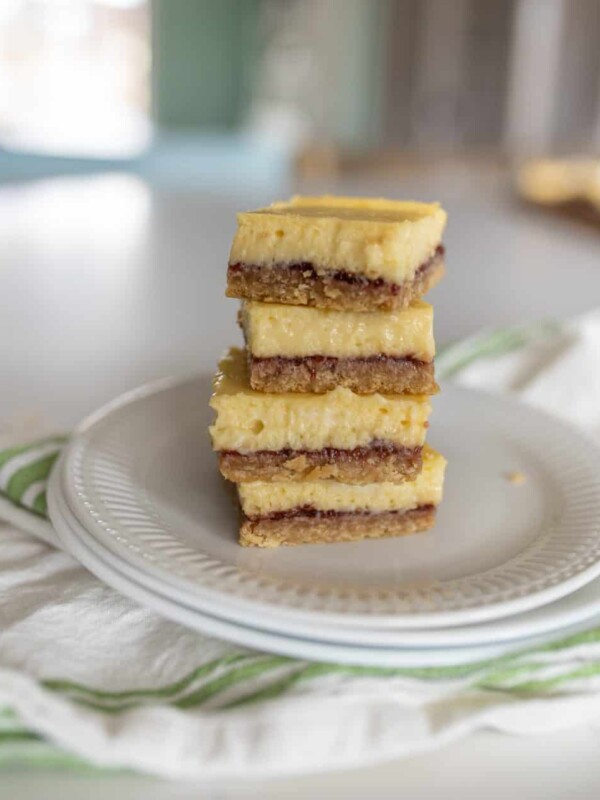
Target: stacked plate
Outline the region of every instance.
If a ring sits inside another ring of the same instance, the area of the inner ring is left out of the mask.
[[[372,666],[430,666],[466,663],[515,652],[576,631],[600,613],[600,542],[600,450],[574,430],[552,418],[507,399],[446,385],[436,407],[437,442],[449,461],[445,496],[434,531],[400,539],[261,550],[238,546],[234,496],[220,478],[207,435],[209,377],[180,382],[167,381],[137,390],[98,412],[80,427],[53,473],[49,493],[50,516],[65,547],[100,578],[124,594],[189,627],[249,647],[304,658]]]

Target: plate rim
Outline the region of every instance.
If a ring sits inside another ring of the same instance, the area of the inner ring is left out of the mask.
[[[594,563],[569,578],[544,589],[511,599],[468,608],[443,611],[412,613],[347,613],[286,606],[280,613],[291,619],[317,620],[335,625],[343,622],[359,627],[428,628],[461,626],[514,615],[556,601],[582,587],[600,575],[600,557]],[[117,556],[123,557],[115,543],[89,515],[83,513],[75,489],[70,480],[70,465],[79,447],[83,445],[84,438],[94,427],[125,407],[165,392],[174,391],[207,377],[207,373],[162,379],[131,390],[105,405],[84,420],[77,428],[74,436],[64,450],[64,491],[72,511],[83,526]],[[274,604],[253,598],[237,598],[225,591],[177,576],[159,567],[155,567],[154,579],[162,586],[169,585],[172,591],[179,592],[182,586],[187,586],[196,599],[195,606],[210,614],[225,604],[231,608],[252,606],[255,614],[268,614],[273,612]],[[600,462],[600,448],[575,428],[544,411],[535,409],[536,418],[541,417],[553,427],[568,432],[583,449],[592,453]],[[534,411],[512,397],[450,384],[453,392],[472,395],[504,405],[520,413]],[[131,556],[141,570],[141,562],[137,561],[134,552]],[[152,567],[145,563],[146,571]]]
[[[498,623],[516,623],[528,614],[538,612],[556,605],[584,589],[595,581],[600,585],[600,577],[578,590],[551,603],[510,616],[491,619],[475,624],[457,625],[444,628],[380,628],[354,627],[347,623],[323,625],[320,620],[304,621],[290,618],[283,613],[262,614],[260,628],[277,635],[289,630],[296,637],[371,647],[418,647],[429,648],[466,647],[497,642],[508,643],[526,639],[533,636],[555,633],[572,626],[587,622],[600,615],[600,590],[597,600],[561,614],[558,609],[536,624],[521,624],[518,631],[503,630],[499,632],[493,628]],[[87,531],[68,504],[64,491],[60,488],[63,464],[56,465],[57,476],[54,489],[59,495],[62,504],[77,522],[87,549],[92,551],[104,562],[139,585],[151,591],[161,593],[160,582],[128,562],[122,560]],[[211,615],[210,611],[203,611],[201,605],[196,605],[194,595],[188,595],[183,588],[174,587],[169,599],[188,608]],[[255,615],[233,605],[232,610],[225,606],[225,618],[245,626],[253,626]],[[449,636],[450,641],[442,639]],[[477,637],[483,633],[483,639]]]
[[[353,645],[280,634],[260,628],[244,625],[226,618],[194,609],[137,582],[103,559],[100,555],[89,548],[85,536],[86,530],[74,515],[60,489],[59,481],[60,475],[60,458],[50,477],[48,503],[49,511],[58,536],[67,551],[99,579],[121,594],[145,606],[171,621],[210,636],[228,641],[238,646],[270,652],[289,657],[343,665],[401,669],[447,667],[475,664],[496,658],[515,656],[531,647],[543,646],[553,639],[550,633],[509,642],[489,643],[460,647],[381,647]],[[576,625],[564,630],[565,635],[575,631]]]

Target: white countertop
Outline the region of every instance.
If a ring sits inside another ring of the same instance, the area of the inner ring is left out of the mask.
[[[104,800],[237,800],[324,800],[331,798],[354,800],[482,800],[592,800],[600,795],[600,767],[598,763],[600,732],[580,727],[541,737],[521,738],[483,732],[450,745],[435,753],[357,771],[273,781],[268,783],[240,784],[216,787],[182,783],[171,783],[138,776],[99,776],[38,772],[31,773],[3,771],[0,776],[2,796],[14,800]]]
[[[120,175],[5,186],[0,191],[0,425],[42,422],[66,430],[99,405],[123,391],[159,376],[212,369],[220,351],[240,337],[235,324],[236,303],[224,299],[225,269],[236,209],[270,201],[272,197],[224,197],[164,190],[152,191],[136,179]],[[302,187],[303,191],[326,191],[440,199],[451,214],[447,243],[448,276],[430,296],[435,305],[438,343],[459,338],[483,326],[493,327],[585,312],[600,303],[600,231],[519,208],[497,176],[447,169],[404,180],[367,178]],[[435,754],[344,775],[314,776],[259,786],[205,788],[168,784],[144,778],[2,772],[1,787],[12,800],[37,797],[94,798],[112,794],[120,798],[254,797],[445,798],[449,796],[503,798],[511,791],[516,798],[589,798],[600,793],[599,734],[584,727],[531,740],[481,733]]]

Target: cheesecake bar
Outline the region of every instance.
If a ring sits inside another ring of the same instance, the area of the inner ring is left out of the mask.
[[[344,386],[323,394],[301,393],[266,393],[253,390],[250,385],[245,351],[233,348],[221,362],[210,404],[216,412],[216,420],[210,429],[214,449],[218,452],[220,469],[225,478],[235,482],[264,481],[291,481],[333,479],[352,484],[372,483],[377,481],[400,482],[414,479],[421,469],[423,446],[431,408],[428,397],[423,395],[359,395]]]
[[[520,169],[517,176],[517,186],[522,197],[528,202],[569,217],[598,225],[600,221],[600,160],[589,158],[568,158],[563,160],[557,159],[536,159],[525,163]]]
[[[362,394],[377,392],[387,393],[434,394],[437,390],[434,374],[433,308],[419,299],[405,309],[391,312],[359,312],[324,310],[307,307],[248,301],[242,303],[240,319],[247,347],[250,385],[253,389],[266,392],[327,392],[340,385]]]
[[[440,454],[426,446],[423,455],[423,471],[414,481],[400,484],[388,483],[376,483],[365,485],[352,485],[330,481],[268,483],[260,482],[239,484],[238,492],[242,513],[240,543],[245,546],[270,547],[299,544],[354,541],[364,539],[404,535],[429,529],[435,522],[436,509],[441,500],[446,461]]]
[[[394,310],[406,307],[436,284],[444,273],[444,251],[441,240],[447,216],[438,204],[326,196],[322,197],[297,197],[254,211],[238,214],[238,225],[230,253],[226,292],[228,296],[277,303],[353,311]]]

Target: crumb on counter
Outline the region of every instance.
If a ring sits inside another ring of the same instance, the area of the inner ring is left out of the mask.
[[[516,471],[511,471],[504,474],[506,478],[512,485],[518,486],[522,485],[527,482],[527,477],[524,472]]]

